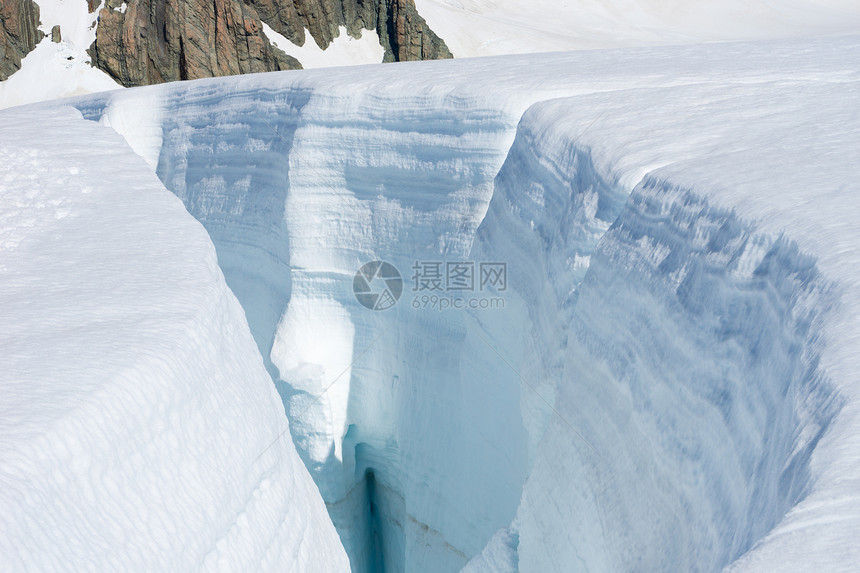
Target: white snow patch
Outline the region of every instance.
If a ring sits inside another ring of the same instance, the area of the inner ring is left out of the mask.
[[[318,46],[309,31],[305,30],[305,42],[303,46],[298,46],[274,30],[263,21],[263,30],[270,42],[288,55],[296,57],[305,69],[381,63],[384,55],[384,49],[379,42],[379,38],[375,30],[362,29],[360,38],[354,38],[349,35],[345,26],[340,26],[338,34],[329,46],[324,50]]]
[[[31,103],[82,95],[121,88],[112,78],[89,64],[89,57],[84,50],[77,49],[65,42],[58,44],[51,42],[50,33],[22,61],[22,67],[5,81],[0,83],[0,109]]]
[[[0,109],[37,102],[80,95],[121,88],[110,76],[90,65],[91,60],[86,51],[95,39],[97,14],[103,4],[92,14],[87,13],[87,3],[82,0],[37,0],[40,10],[41,29],[47,36],[22,60],[21,68],[0,85]],[[58,44],[51,41],[51,30],[54,25],[60,25],[62,41]]]

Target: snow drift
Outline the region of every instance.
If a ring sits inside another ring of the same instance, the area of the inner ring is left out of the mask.
[[[545,55],[238,77],[125,91],[75,101],[85,117],[115,127],[210,233],[226,280],[245,310],[250,330],[286,406],[296,447],[322,494],[355,571],[387,571],[736,570],[849,570],[858,560],[858,419],[856,341],[860,339],[856,204],[859,76],[850,64],[860,53],[860,39],[847,39]],[[411,268],[418,261],[497,261],[509,265],[503,308],[438,312],[415,306]],[[356,269],[374,259],[394,263],[407,281],[401,302],[383,313],[366,310],[352,294]]]

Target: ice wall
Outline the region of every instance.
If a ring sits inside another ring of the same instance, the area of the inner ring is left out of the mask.
[[[640,567],[649,570],[717,570],[746,551],[783,516],[808,488],[808,457],[840,406],[817,366],[817,327],[831,294],[812,260],[786,239],[758,235],[755,226],[685,190],[660,181],[645,180],[594,252],[573,315],[562,383],[557,395],[559,415],[547,435],[525,490],[518,520],[520,566],[525,570],[561,570],[565,564],[578,563],[586,570],[620,570]],[[589,488],[571,488],[570,483],[589,483]],[[564,543],[572,535],[576,544]]]
[[[815,261],[787,239],[761,232],[731,211],[710,206],[707,199],[660,179],[645,178],[628,197],[596,172],[589,149],[579,146],[561,117],[579,102],[534,105],[521,122],[518,136],[496,180],[496,191],[472,253],[516,262],[523,275],[512,285],[531,303],[528,325],[545,364],[522,378],[535,391],[541,381],[553,380],[553,417],[537,448],[536,462],[525,486],[517,517],[469,566],[472,571],[561,571],[574,565],[581,570],[718,570],[749,549],[806,492],[810,454],[841,404],[818,367],[821,323],[834,298],[833,289],[816,268]],[[554,356],[554,368],[545,365]]]

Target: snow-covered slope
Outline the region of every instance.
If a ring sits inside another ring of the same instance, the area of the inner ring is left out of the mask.
[[[46,35],[33,51],[24,58],[21,69],[4,82],[0,82],[0,109],[24,104],[116,89],[120,87],[111,77],[90,65],[90,58],[86,51],[95,39],[95,28],[97,21],[97,12],[89,14],[86,0],[39,0],[41,29]],[[60,43],[52,43],[51,32],[54,25],[59,25],[62,38]]]
[[[347,571],[347,559],[319,495],[289,439],[288,422],[251,337],[238,302],[226,286],[208,236],[140,158],[110,129],[86,121],[72,108],[22,109],[5,111],[0,122],[0,448],[0,571]]]
[[[466,57],[584,49],[799,37],[856,33],[860,32],[860,5],[852,0],[573,0],[561,2],[553,0],[415,0],[417,8],[434,30],[445,40],[455,57]]]
[[[244,308],[252,333],[287,406],[297,447],[323,495],[356,571],[453,571],[679,570],[851,570],[860,559],[854,533],[860,528],[859,355],[860,264],[856,153],[860,146],[859,38],[807,42],[738,44],[512,57],[247,76],[149,88],[77,100],[84,117],[114,125],[211,233],[226,280]],[[412,288],[415,261],[507,262],[509,282],[502,309],[437,311],[424,307]],[[353,295],[353,277],[362,263],[382,259],[397,265],[407,284],[401,302],[383,313],[366,310]]]

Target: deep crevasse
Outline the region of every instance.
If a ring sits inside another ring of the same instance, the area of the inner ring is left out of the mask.
[[[736,47],[726,47],[704,83],[687,59],[669,77],[644,51],[627,53],[645,72],[623,67],[597,82],[575,57],[561,80],[552,59],[456,63],[465,74],[440,80],[438,64],[415,66],[414,85],[359,79],[351,72],[323,80],[309,75],[281,87],[250,79],[195,84],[166,90],[160,105],[172,111],[160,126],[159,175],[210,231],[229,284],[245,307],[252,331],[286,402],[297,446],[323,494],[356,570],[456,571],[472,558],[471,570],[555,570],[577,564],[583,569],[720,569],[765,535],[811,487],[810,453],[840,405],[817,361],[825,349],[822,325],[839,289],[796,244],[762,221],[754,205],[736,215],[729,208],[749,198],[722,192],[733,187],[769,202],[790,168],[750,143],[779,140],[802,127],[811,101],[826,101],[845,114],[849,82],[836,97],[816,79],[821,55],[811,50],[812,69],[788,44],[763,70],[735,70]],[[381,314],[365,310],[352,297],[352,275],[366,260],[388,259],[407,277],[415,260],[463,260],[507,261],[511,280],[503,311],[438,313],[412,310],[408,290],[398,306]],[[476,69],[512,83],[506,96],[449,87]],[[534,105],[513,131],[528,103],[573,92],[581,96]],[[511,79],[518,64],[533,73],[533,82]],[[797,147],[817,150],[820,143],[809,134]],[[96,119],[103,103],[80,105]],[[831,78],[849,81],[836,62]]]

